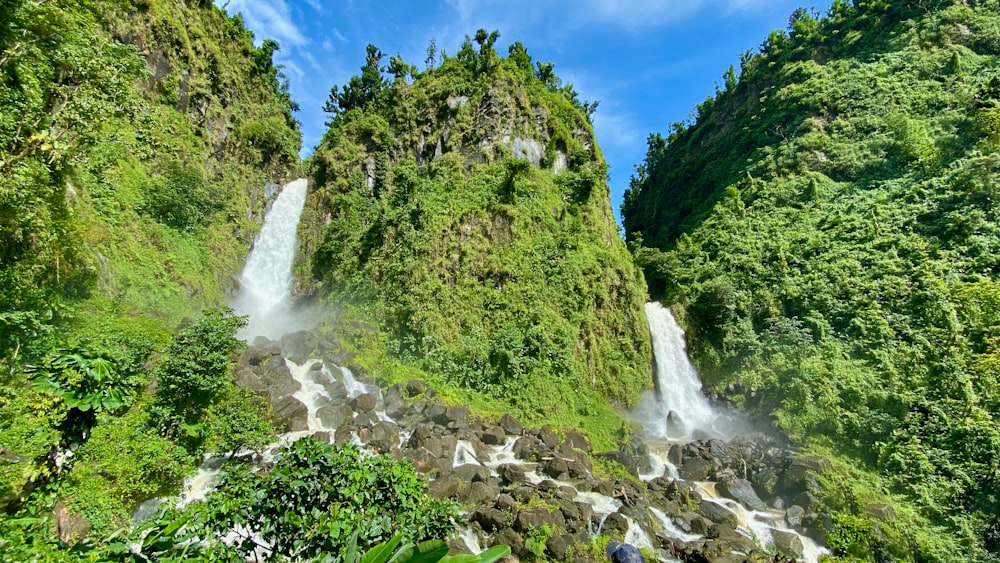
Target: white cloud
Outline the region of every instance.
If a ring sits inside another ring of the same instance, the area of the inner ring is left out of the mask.
[[[258,40],[263,37],[273,37],[283,46],[289,46],[298,47],[307,45],[308,41],[299,29],[292,19],[290,11],[283,0],[231,0],[226,9],[231,13],[237,12],[241,13],[248,28],[254,30]]]
[[[333,31],[334,36],[342,43],[348,43],[348,41],[346,37],[336,28],[334,28]]]

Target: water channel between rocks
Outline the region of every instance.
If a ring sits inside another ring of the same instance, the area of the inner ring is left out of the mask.
[[[307,436],[337,444],[352,442],[373,453],[386,453],[411,460],[418,471],[434,476],[429,489],[432,494],[454,498],[468,507],[466,523],[458,523],[457,536],[469,552],[477,553],[491,542],[515,544],[529,531],[551,524],[567,532],[548,541],[548,556],[564,558],[569,548],[599,534],[617,536],[638,547],[655,551],[663,561],[696,551],[709,553],[709,543],[722,555],[754,549],[774,549],[799,560],[814,562],[824,550],[792,528],[806,529],[806,507],[780,511],[808,481],[810,465],[796,462],[785,452],[768,450],[738,438],[728,443],[746,423],[738,415],[715,409],[701,392],[701,383],[684,350],[683,332],[668,311],[657,303],[646,304],[656,359],[656,387],[630,415],[646,432],[629,451],[594,453],[584,436],[570,432],[561,438],[549,428],[526,429],[508,415],[495,425],[470,418],[467,407],[446,407],[433,401],[433,392],[417,381],[380,391],[373,383],[359,380],[330,353],[318,358],[301,358],[301,351],[324,348],[310,331],[286,332],[292,325],[288,305],[295,231],[307,188],[304,179],[286,184],[269,212],[242,276],[243,291],[233,304],[252,319],[244,337],[254,341],[237,366],[238,381],[268,396],[274,411],[287,430],[262,457],[267,462],[287,444]],[[207,459],[196,475],[186,481],[180,504],[202,499],[211,489],[222,466],[221,456]],[[630,468],[639,480],[606,480],[593,477],[591,456],[611,458]],[[750,483],[746,459],[755,456],[776,458],[771,465],[754,465],[754,483]],[[137,510],[137,519],[155,506],[151,500]],[[542,499],[546,508],[527,508],[533,499]]]

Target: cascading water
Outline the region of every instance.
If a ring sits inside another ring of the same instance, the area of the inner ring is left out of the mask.
[[[266,336],[273,339],[280,338],[289,328],[290,318],[288,301],[292,279],[292,266],[296,252],[298,222],[303,209],[307,190],[307,179],[297,179],[285,185],[271,206],[241,275],[241,291],[232,305],[238,314],[249,316],[248,326],[242,331],[241,336],[248,340],[258,336]]]
[[[650,438],[663,440],[688,441],[703,438],[715,438],[730,439],[738,433],[733,414],[713,407],[703,393],[700,379],[686,352],[683,329],[677,324],[669,310],[657,302],[646,303],[645,309],[652,339],[656,368],[656,387],[654,391],[645,393],[639,406],[633,413],[633,417],[642,424]]]

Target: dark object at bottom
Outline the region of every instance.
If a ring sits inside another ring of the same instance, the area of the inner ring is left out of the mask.
[[[606,552],[613,563],[645,563],[644,559],[640,551],[632,545],[611,541],[606,548]]]

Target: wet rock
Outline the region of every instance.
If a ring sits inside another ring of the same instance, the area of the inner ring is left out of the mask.
[[[403,389],[399,384],[395,384],[387,389],[383,395],[384,405],[386,414],[390,417],[397,420],[405,414],[408,407],[407,403],[403,395]]]
[[[352,408],[360,413],[369,413],[375,409],[377,402],[377,395],[369,393],[365,393],[357,396],[351,402]]]
[[[487,467],[477,464],[467,463],[454,468],[454,473],[463,481],[467,483],[482,482],[488,482],[490,478],[490,472]]]
[[[629,527],[629,524],[625,516],[617,512],[615,512],[610,514],[605,518],[600,530],[600,534],[615,537],[621,537],[623,538]]]
[[[430,452],[434,457],[440,457],[446,453],[441,438],[434,433],[433,427],[425,424],[415,426],[406,445],[412,448],[423,448]]]
[[[479,507],[472,514],[472,520],[480,524],[484,530],[491,533],[503,528],[507,525],[506,514],[502,511],[495,508]]]
[[[504,482],[508,484],[518,484],[523,483],[525,478],[524,471],[521,466],[513,463],[505,463],[497,468],[497,473]]]
[[[318,340],[314,334],[305,330],[283,335],[280,340],[280,346],[282,354],[287,358],[297,364],[301,364],[308,360],[316,346]]]
[[[727,524],[733,526],[738,525],[738,519],[736,514],[727,508],[709,500],[703,500],[699,504],[699,512],[704,516],[716,523]]]
[[[794,528],[799,528],[802,524],[803,518],[805,514],[805,510],[800,506],[796,505],[792,505],[785,511],[785,520],[789,527]]]
[[[564,459],[557,456],[544,461],[542,465],[542,473],[544,474],[560,480],[565,480],[568,476],[569,467]]]
[[[499,488],[477,480],[466,487],[462,487],[455,498],[460,502],[473,505],[488,503],[493,501],[499,493]]]
[[[410,403],[406,413],[415,417],[422,416],[424,412],[428,406],[428,402],[424,400],[420,400]]]
[[[506,432],[500,426],[490,425],[485,428],[479,435],[482,442],[487,445],[494,445],[496,446],[504,444],[506,439]]]
[[[683,453],[682,447],[677,444],[673,444],[669,449],[667,458],[669,462],[675,466],[679,466],[681,464]]]
[[[326,405],[316,410],[316,416],[320,421],[324,428],[333,429],[337,429],[344,426],[353,419],[353,411],[345,405]]]
[[[686,481],[705,481],[714,467],[714,462],[700,458],[690,458],[684,460],[679,472],[682,479]]]
[[[296,432],[308,429],[308,409],[303,403],[293,396],[287,395],[272,402],[272,420],[276,429],[282,432]]]
[[[499,425],[507,434],[520,437],[523,432],[523,427],[519,421],[509,414],[504,414],[500,421]]]
[[[587,479],[591,477],[592,473],[592,464],[590,458],[584,453],[577,451],[575,455],[569,459],[571,460],[567,463],[569,476],[573,479]]]
[[[551,527],[565,528],[565,519],[561,511],[557,510],[553,510],[543,507],[526,508],[519,511],[515,519],[515,529],[521,532],[529,532],[547,525]]]
[[[773,539],[774,547],[782,554],[793,559],[799,560],[803,555],[805,549],[799,535],[793,532],[781,530],[772,529],[771,534]]]
[[[713,524],[712,521],[702,516],[689,512],[682,513],[682,519],[686,519],[691,533],[702,535],[706,535]]]
[[[324,431],[317,431],[319,432],[314,432],[311,436],[312,439],[323,443],[330,443],[331,439],[331,433]]]
[[[766,506],[757,495],[750,482],[744,479],[730,479],[717,483],[717,490],[721,495],[734,500],[738,502],[744,506],[753,510],[765,510]]]
[[[525,435],[515,441],[512,452],[519,459],[530,461],[538,461],[548,450],[536,436]]]
[[[370,427],[359,430],[358,435],[359,439],[362,443],[367,445],[378,453],[385,453],[390,451],[395,448],[399,442],[399,427],[391,422],[379,421]]]
[[[768,467],[752,475],[750,480],[754,488],[761,497],[770,498],[776,496],[780,491],[780,484],[777,472],[773,469]]]
[[[358,413],[354,418],[351,423],[351,425],[359,429],[374,425],[374,422],[368,414],[364,413]]]

